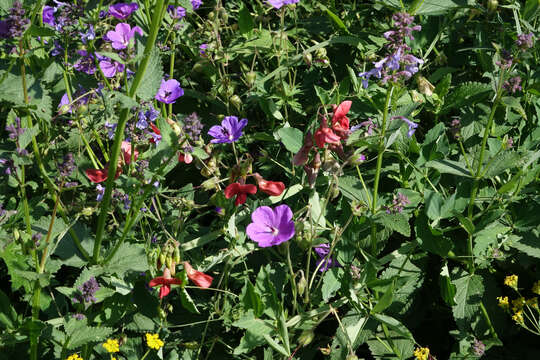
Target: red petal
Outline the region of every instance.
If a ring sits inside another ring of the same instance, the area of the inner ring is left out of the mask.
[[[202,288],[208,288],[210,287],[213,280],[213,277],[202,272],[193,269],[191,265],[187,262],[184,262],[184,267],[186,271],[188,278],[192,281],[198,286]]]
[[[236,198],[235,202],[235,206],[238,206],[245,203],[247,199],[247,197],[246,193],[239,193]]]
[[[166,296],[170,293],[171,289],[169,285],[164,285],[160,288],[160,292],[159,295],[160,299],[161,299]]]
[[[278,182],[262,180],[258,183],[259,187],[260,190],[271,196],[277,196],[281,195],[285,188],[285,184],[282,182]]]
[[[100,183],[106,180],[107,178],[108,169],[106,168],[104,169],[87,169],[85,172],[87,176],[90,180],[91,181],[95,183]]]
[[[239,193],[239,189],[240,185],[239,183],[232,183],[225,188],[224,193],[226,198],[229,199]]]
[[[122,141],[121,147],[123,159],[125,164],[130,164],[131,160],[132,147],[131,143],[126,141]],[[136,161],[138,157],[139,153],[135,148],[134,153],[134,161]]]
[[[162,134],[161,133],[159,129],[160,128],[158,128],[152,123],[150,123],[150,127],[151,127],[153,132],[158,135]]]
[[[245,185],[240,185],[240,191],[243,193],[255,194],[257,192],[257,188],[255,185],[251,184],[247,184]]]
[[[343,117],[346,116],[350,109],[352,104],[352,101],[343,101],[336,109],[334,112],[333,120],[333,122],[335,118]]]
[[[164,285],[168,282],[165,281],[169,280],[162,276],[158,277],[157,277],[151,280],[150,281],[148,285],[151,287],[154,287],[160,285]]]
[[[193,156],[190,154],[184,154],[180,153],[178,159],[179,162],[184,162],[182,163],[190,164],[193,160]]]

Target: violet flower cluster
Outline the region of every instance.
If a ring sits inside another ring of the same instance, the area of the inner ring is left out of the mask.
[[[364,88],[368,88],[368,81],[372,76],[381,79],[383,84],[390,82],[397,82],[402,79],[409,79],[419,70],[419,66],[425,62],[409,53],[412,49],[406,44],[407,39],[412,40],[414,39],[412,32],[421,30],[421,25],[413,25],[414,17],[406,13],[395,13],[393,17],[395,28],[382,34],[389,41],[384,47],[391,53],[381,60],[374,63],[374,68],[368,71],[358,74],[362,79],[362,84]]]
[[[30,20],[25,16],[25,10],[21,2],[18,0],[13,3],[13,7],[9,11],[9,15],[6,20],[0,21],[0,38],[20,38],[26,30],[30,24]]]
[[[95,294],[100,288],[100,287],[95,277],[92,277],[87,281],[77,288],[82,293],[77,295],[71,300],[75,303],[89,303],[96,302]]]

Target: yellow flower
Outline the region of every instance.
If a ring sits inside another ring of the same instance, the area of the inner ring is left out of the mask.
[[[523,315],[522,311],[517,311],[512,317],[513,320],[518,323],[522,323],[524,322]]]
[[[66,359],[69,360],[84,360],[77,354],[73,354],[71,355]]]
[[[152,334],[146,333],[146,339],[148,347],[149,347],[153,349],[158,350],[164,345],[164,342],[163,341],[159,339],[159,335],[157,334]]]
[[[515,275],[506,276],[504,280],[504,284],[512,288],[517,289],[518,280],[518,276],[514,274]]]
[[[417,348],[413,353],[417,360],[427,360],[429,356],[430,351],[429,348],[425,347],[426,348]]]
[[[526,305],[527,305],[534,308],[538,308],[538,299],[535,297],[526,300]]]
[[[525,304],[525,298],[523,297],[522,297],[512,300],[512,308],[513,312],[520,312],[523,308]]]
[[[532,292],[538,295],[540,295],[540,280],[534,283],[532,288]]]
[[[498,302],[499,301],[498,305],[502,308],[504,309],[508,309],[509,307],[509,300],[507,296],[502,297],[501,295],[501,297],[497,297]]]
[[[119,345],[118,340],[114,339],[108,339],[104,344],[103,342],[103,347],[110,353],[114,353],[119,352]]]

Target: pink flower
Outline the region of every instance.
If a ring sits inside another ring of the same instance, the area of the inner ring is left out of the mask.
[[[315,133],[314,137],[316,143],[319,148],[323,148],[326,143],[330,144],[339,145],[341,138],[337,135],[336,135],[332,129],[328,127],[326,118],[323,119],[319,128]]]
[[[115,31],[108,31],[106,35],[106,40],[112,42],[112,47],[117,50],[124,49],[128,47],[131,40],[134,36],[136,32],[137,33],[142,36],[143,34],[141,27],[136,26],[132,29],[130,25],[126,23],[120,23],[115,26]]]
[[[334,105],[334,114],[332,120],[332,128],[337,135],[342,139],[347,139],[349,132],[349,120],[346,116],[352,104],[352,101],[343,101],[340,105],[336,107]]]
[[[266,247],[278,245],[292,238],[295,233],[295,227],[292,218],[293,216],[292,211],[287,205],[283,204],[273,209],[267,206],[262,206],[256,209],[252,214],[252,222],[247,226],[246,231],[247,235],[261,247]]]
[[[282,194],[285,188],[285,184],[282,182],[268,181],[264,179],[257,173],[255,173],[254,176],[255,177],[258,184],[260,190],[267,194],[271,196],[278,196]]]

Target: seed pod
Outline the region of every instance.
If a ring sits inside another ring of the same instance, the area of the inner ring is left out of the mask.
[[[304,347],[310,344],[313,340],[315,336],[315,335],[314,331],[310,329],[311,330],[306,330],[302,332],[298,340],[298,343]]]
[[[177,246],[176,248],[175,246],[174,253],[174,259],[176,263],[180,263],[181,261],[179,246]]]
[[[240,110],[243,103],[242,102],[239,96],[235,94],[229,100],[232,105],[238,110]]]
[[[307,285],[307,281],[304,275],[302,270],[301,272],[301,276],[297,284],[298,292],[299,296],[302,296],[305,290]]]
[[[249,87],[253,86],[256,80],[256,73],[252,71],[251,71],[246,74],[245,79]]]
[[[162,252],[161,252],[158,258],[159,261],[158,264],[157,268],[159,269],[164,265],[166,261],[166,257],[164,253]]]
[[[173,261],[172,257],[168,256],[167,255],[165,263],[167,268],[171,269],[173,269]],[[171,271],[171,276],[172,274],[172,270]]]

